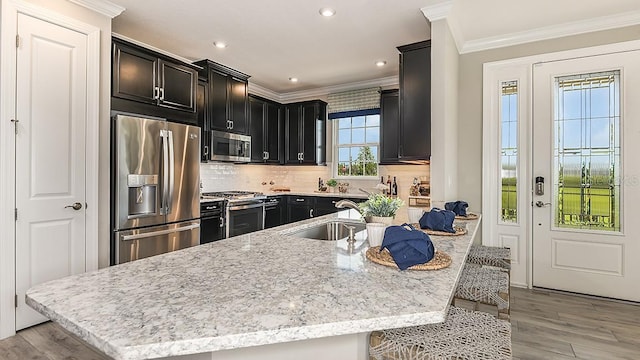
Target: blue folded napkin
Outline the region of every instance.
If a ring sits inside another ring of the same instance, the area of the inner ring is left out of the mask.
[[[456,214],[452,211],[439,209],[437,208],[432,208],[430,212],[425,212],[419,221],[419,224],[422,229],[428,229],[438,231],[442,231],[451,233],[455,233],[453,226],[453,222],[455,218]]]
[[[466,210],[468,207],[468,203],[464,201],[457,201],[453,202],[449,202],[445,203],[445,209],[448,210],[453,211],[457,216],[461,216],[466,217],[467,215]]]
[[[390,253],[396,264],[401,270],[405,270],[411,266],[425,263],[429,261],[434,257],[435,251],[433,245],[429,236],[425,233],[412,227],[411,225],[405,224],[399,226],[390,226],[385,229],[384,236],[380,251],[386,248]]]

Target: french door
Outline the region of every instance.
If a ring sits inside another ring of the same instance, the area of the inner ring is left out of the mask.
[[[556,289],[635,301],[640,301],[640,202],[640,65],[640,50],[535,64],[533,68],[533,104],[532,181],[534,185],[532,199],[532,232],[533,286]]]

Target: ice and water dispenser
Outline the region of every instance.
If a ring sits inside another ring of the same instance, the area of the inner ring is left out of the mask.
[[[146,175],[128,174],[128,202],[129,218],[150,215],[157,215],[157,205],[158,175]]]

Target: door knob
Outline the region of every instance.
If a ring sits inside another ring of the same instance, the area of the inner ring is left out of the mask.
[[[538,201],[534,204],[538,207],[543,207],[551,205],[551,203],[545,203],[541,201]]]
[[[80,210],[82,208],[82,204],[78,202],[77,202],[72,205],[68,205],[64,207],[66,208],[73,208],[75,210]]]

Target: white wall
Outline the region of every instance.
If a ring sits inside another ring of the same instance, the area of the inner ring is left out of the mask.
[[[446,19],[433,21],[431,27],[431,83],[431,189],[432,205],[443,208],[446,201],[464,200],[468,201],[471,209],[480,210],[480,202],[473,202],[463,197],[459,198],[458,189],[459,179],[457,171],[457,162],[459,154],[458,145],[458,67],[459,55]]]

